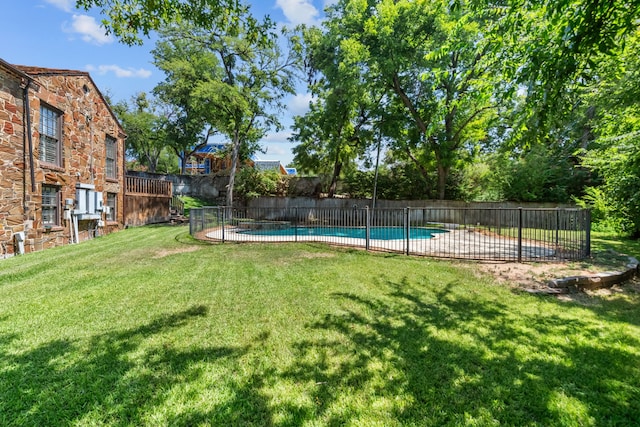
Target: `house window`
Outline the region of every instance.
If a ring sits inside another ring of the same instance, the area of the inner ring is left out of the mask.
[[[117,153],[117,146],[116,139],[110,136],[107,136],[105,141],[106,149],[106,162],[105,166],[106,170],[106,177],[109,178],[116,179],[117,177],[116,161]]]
[[[60,224],[59,212],[60,200],[59,191],[58,187],[53,186],[43,185],[42,190],[42,221],[45,226],[56,226]]]
[[[116,221],[117,216],[116,212],[117,202],[117,194],[115,193],[107,193],[107,196],[106,205],[109,209],[108,208],[108,212],[106,215],[106,220],[109,221]]]
[[[45,105],[41,105],[40,112],[40,131],[39,154],[40,160],[49,163],[56,165],[61,166],[61,151],[60,147],[61,135],[61,113]]]

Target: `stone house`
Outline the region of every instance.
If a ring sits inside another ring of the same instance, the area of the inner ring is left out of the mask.
[[[124,166],[125,132],[88,72],[13,65],[0,58],[0,258],[19,253],[32,252],[51,247],[78,242],[123,228],[124,218],[125,170]]]

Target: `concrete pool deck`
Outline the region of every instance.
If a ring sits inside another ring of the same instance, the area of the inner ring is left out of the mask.
[[[518,257],[518,241],[514,238],[500,236],[495,234],[479,232],[471,229],[462,229],[439,234],[427,239],[410,239],[409,254],[440,257],[485,260],[505,260],[516,261]],[[209,229],[203,232],[207,239],[219,241],[242,242],[318,242],[336,245],[365,248],[366,240],[361,238],[313,235],[283,236],[251,235],[240,231],[247,231],[232,227]],[[521,259],[529,261],[540,260],[556,260],[556,250],[541,244],[523,239],[522,244]],[[368,247],[372,250],[407,253],[406,243],[405,239],[385,240],[370,239]]]

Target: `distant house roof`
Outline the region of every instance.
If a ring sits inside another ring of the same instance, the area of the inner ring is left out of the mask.
[[[279,172],[281,166],[280,161],[274,160],[276,161],[268,160],[255,160],[254,163],[254,168],[260,170],[274,170]]]
[[[272,170],[278,172],[283,175],[296,175],[298,171],[294,168],[285,168],[279,160],[254,160],[253,163],[254,168],[260,170]]]
[[[284,175],[297,175],[297,170],[294,168],[285,168],[279,160],[260,160],[256,159],[252,156],[248,161],[249,165],[258,170],[272,170]],[[224,152],[230,145],[226,143],[209,143],[196,150],[193,155],[198,158],[207,158],[217,153]]]
[[[223,144],[217,143],[219,144],[208,144],[198,149],[195,153],[198,154],[213,154],[220,151],[224,150],[227,146],[227,144]]]

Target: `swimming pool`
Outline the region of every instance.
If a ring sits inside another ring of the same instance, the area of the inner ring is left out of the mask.
[[[237,231],[241,234],[260,236],[324,236],[366,239],[366,229],[362,227],[290,227],[281,229],[267,229],[247,230]],[[406,232],[404,227],[371,227],[370,230],[369,238],[373,240],[394,240],[406,238]],[[445,233],[448,231],[439,229],[418,227],[413,227],[409,229],[409,239],[429,239],[440,233]]]

